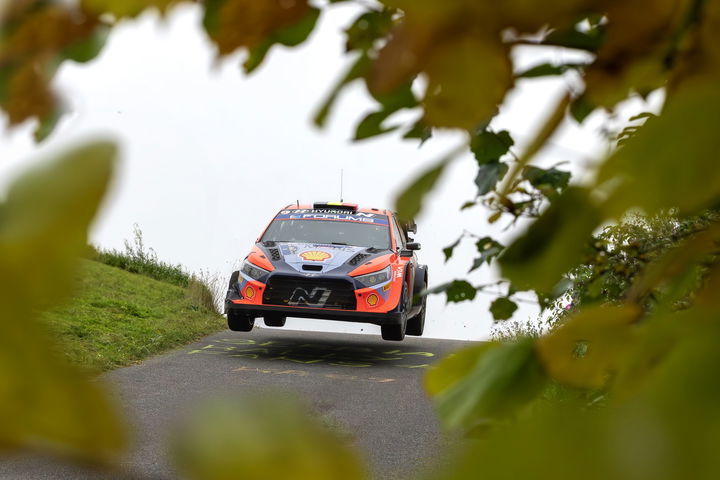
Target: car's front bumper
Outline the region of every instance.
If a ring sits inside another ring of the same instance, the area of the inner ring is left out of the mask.
[[[343,321],[362,323],[368,323],[378,325],[397,325],[402,323],[403,319],[403,313],[395,311],[383,313],[372,313],[353,310],[339,310],[322,308],[300,307],[291,307],[267,305],[249,304],[235,303],[231,300],[226,300],[226,311],[240,312],[247,315],[255,317],[263,317],[267,315],[277,315],[289,317],[310,318],[317,319]]]

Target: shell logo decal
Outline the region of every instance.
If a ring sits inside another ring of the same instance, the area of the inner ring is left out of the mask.
[[[317,261],[321,262],[332,257],[330,253],[322,251],[306,251],[298,255],[304,260],[309,261]]]

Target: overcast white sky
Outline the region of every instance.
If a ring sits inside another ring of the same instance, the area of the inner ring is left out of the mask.
[[[350,140],[356,122],[374,106],[361,85],[355,85],[341,98],[326,130],[319,131],[311,125],[310,116],[349,60],[342,53],[342,28],[354,18],[357,7],[343,4],[324,14],[310,41],[299,49],[275,48],[258,71],[246,78],[239,69],[242,53],[217,63],[213,48],[201,30],[199,12],[192,6],[177,7],[163,23],[152,12],[116,27],[99,59],[87,65],[66,64],[59,70],[56,85],[68,100],[71,112],[48,140],[39,146],[32,143],[32,124],[1,133],[0,147],[0,192],[27,166],[61,148],[99,135],[112,137],[120,143],[123,158],[112,192],[92,232],[92,241],[103,248],[122,248],[124,239],[130,239],[134,222],[140,226],[147,245],[154,248],[162,260],[183,264],[189,271],[208,271],[228,278],[277,209],[293,201],[338,200],[340,169],[344,169],[344,200],[373,207],[391,207],[399,188],[463,139],[456,134],[439,134],[421,148],[394,135],[354,144]],[[456,250],[456,258],[444,265],[441,249],[454,241],[464,228],[483,235],[488,234],[507,240],[514,232],[501,232],[507,221],[491,227],[484,221],[488,214],[479,207],[460,213],[459,206],[474,197],[475,161],[467,154],[449,169],[419,219],[416,239],[424,245],[419,259],[430,266],[430,286],[463,276],[472,262],[474,247],[470,241]],[[475,302],[444,306],[444,295],[430,297],[425,336],[472,339],[487,338],[492,322],[487,309],[492,296],[480,294]],[[509,129],[519,142],[529,138],[544,108],[558,95],[568,79],[522,81],[492,127]],[[538,160],[546,165],[569,159],[576,174],[584,173],[588,164],[607,147],[597,132],[605,119],[598,113],[581,128],[569,123]],[[286,324],[291,328],[379,333],[379,326],[293,319]],[[518,67],[538,63],[537,53],[526,50],[517,52]],[[477,283],[492,281],[494,273],[485,267],[470,278]],[[514,315],[517,320],[534,317],[538,309],[525,305]],[[647,109],[636,101],[626,112]]]

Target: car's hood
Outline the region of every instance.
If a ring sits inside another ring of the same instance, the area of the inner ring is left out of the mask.
[[[294,269],[300,272],[309,273],[307,267],[312,267],[315,272],[320,273],[328,272],[347,264],[353,269],[383,251],[360,246],[304,243],[277,243],[276,247],[280,251],[283,261]]]

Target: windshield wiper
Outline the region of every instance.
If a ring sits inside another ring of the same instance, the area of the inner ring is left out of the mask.
[[[332,245],[339,245],[346,246],[349,244],[342,242],[331,242]]]

